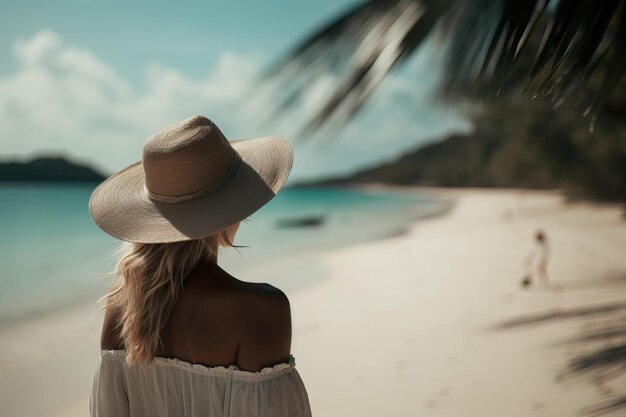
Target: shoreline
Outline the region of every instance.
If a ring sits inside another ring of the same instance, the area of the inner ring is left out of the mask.
[[[309,394],[314,415],[327,416],[431,415],[475,417],[505,415],[514,417],[575,415],[581,411],[626,397],[624,375],[609,376],[621,362],[602,361],[577,372],[571,366],[603,352],[606,356],[626,342],[626,334],[607,334],[609,327],[620,330],[626,310],[626,227],[619,205],[565,202],[559,193],[493,189],[436,189],[456,202],[445,214],[410,222],[405,233],[386,238],[357,243],[317,253],[307,259],[295,257],[255,272],[255,277],[283,289],[291,300],[293,329],[292,351]],[[89,388],[97,360],[101,316],[93,300],[80,307],[12,328],[12,334],[0,331],[0,346],[14,362],[10,370],[4,367],[0,379],[0,394],[8,414],[15,416],[62,415],[66,417],[86,415]],[[538,225],[546,229],[554,250],[549,270],[555,285],[549,290],[534,287],[522,291],[519,286],[523,258],[531,242],[530,236]],[[33,402],[31,392],[44,392],[43,397]],[[57,383],[60,371],[65,384]]]
[[[295,246],[286,248],[276,247],[268,251],[257,242],[253,242],[249,252],[245,248],[241,250],[241,255],[228,250],[224,251],[222,255],[228,267],[232,267],[235,272],[244,273],[260,268],[266,269],[266,258],[282,256],[283,249],[289,249],[291,258],[295,254],[300,259],[307,259],[338,248],[360,244],[364,242],[384,239],[405,233],[414,219],[404,219],[389,226],[365,227],[361,230],[356,230],[354,226],[345,228],[344,235],[350,237],[337,239],[337,235],[333,236],[333,229],[340,216],[345,216],[345,210],[337,212],[330,209],[325,213],[328,223],[309,231],[303,229],[294,231],[303,236],[309,234],[310,238],[297,241]],[[115,266],[109,259],[117,249],[118,242],[111,239],[106,243],[109,254],[94,256],[94,259],[99,258],[100,265],[82,267],[85,278],[81,283],[87,283],[78,292],[69,286],[70,291],[64,294],[54,294],[54,297],[47,297],[45,292],[41,292],[35,302],[21,304],[18,300],[31,295],[22,288],[19,293],[9,291],[14,297],[7,300],[4,311],[0,312],[0,332],[25,322],[29,322],[48,315],[61,313],[65,310],[74,308],[102,295],[109,282],[105,274]],[[93,229],[89,239],[97,238],[104,241],[108,236],[99,236],[103,233],[92,226],[90,219],[86,219],[87,224]],[[365,191],[369,194],[379,195],[403,196],[407,193],[380,191]],[[104,259],[110,264],[109,269],[99,273],[96,268],[106,267]],[[36,188],[50,189],[39,184],[35,184]],[[330,235],[330,241],[324,241],[324,235]],[[261,233],[258,229],[252,236],[253,238]],[[63,274],[67,276],[79,276],[75,274]],[[26,281],[30,281],[30,275],[28,275]],[[393,202],[390,206],[394,211]],[[270,237],[277,238],[278,234]],[[49,286],[49,282],[42,282]],[[59,270],[59,265],[54,265]],[[88,283],[84,280],[93,281]]]

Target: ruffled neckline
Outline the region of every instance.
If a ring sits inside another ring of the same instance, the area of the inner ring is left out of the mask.
[[[155,357],[151,365],[136,365],[140,367],[160,366],[176,368],[184,371],[213,376],[226,377],[249,380],[268,379],[289,372],[295,368],[295,358],[291,354],[289,358],[289,363],[280,363],[270,367],[266,367],[257,372],[253,372],[242,370],[235,365],[209,367],[201,364],[191,363],[177,358]],[[126,362],[126,350],[100,350],[102,360],[113,360],[121,362],[130,369],[134,368],[128,366]]]

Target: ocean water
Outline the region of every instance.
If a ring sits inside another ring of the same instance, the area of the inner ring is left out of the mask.
[[[0,326],[6,326],[17,320],[96,298],[103,294],[112,279],[105,274],[113,269],[119,242],[98,229],[90,218],[87,208],[89,198],[93,189],[93,185],[44,185],[0,184]],[[242,223],[234,244],[245,246],[236,256],[245,258],[248,266],[270,262],[277,256],[301,255],[380,238],[402,232],[410,221],[438,213],[447,207],[446,202],[431,197],[391,193],[377,193],[337,188],[285,188],[277,197]],[[323,220],[320,226],[281,228],[281,220],[320,216]]]

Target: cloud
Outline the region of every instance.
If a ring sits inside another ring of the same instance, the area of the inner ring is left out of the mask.
[[[37,33],[30,38],[16,41],[13,50],[17,65],[16,72],[0,79],[0,133],[1,153],[6,156],[24,156],[47,153],[62,153],[93,162],[109,172],[114,171],[138,159],[144,142],[152,134],[172,122],[197,114],[211,115],[221,127],[237,125],[236,103],[257,69],[253,58],[227,54],[221,55],[213,72],[205,79],[193,81],[177,70],[156,65],[148,65],[145,72],[146,87],[142,90],[129,84],[112,68],[89,51],[66,45],[57,33],[46,30]]]
[[[108,172],[116,171],[139,159],[143,142],[155,132],[171,123],[195,114],[204,114],[214,120],[229,138],[253,137],[272,133],[291,138],[306,113],[324,92],[323,86],[313,92],[287,123],[276,127],[277,131],[267,132],[259,127],[264,105],[249,106],[256,92],[250,86],[265,59],[259,54],[243,55],[223,52],[208,76],[202,79],[191,79],[178,69],[152,64],[146,65],[144,86],[132,85],[113,68],[89,51],[66,44],[58,34],[49,30],[43,30],[26,39],[17,40],[12,47],[17,67],[13,73],[0,78],[0,152],[4,157],[29,157],[36,154],[60,153],[89,162]],[[413,59],[405,69],[386,82],[383,89],[357,119],[330,141],[308,142],[291,141],[296,150],[293,178],[300,179],[348,172],[359,166],[371,164],[378,160],[392,158],[423,140],[443,135],[451,131],[468,129],[468,123],[456,113],[432,106],[427,85],[433,85],[432,53],[425,52]],[[321,82],[332,83],[332,78]]]

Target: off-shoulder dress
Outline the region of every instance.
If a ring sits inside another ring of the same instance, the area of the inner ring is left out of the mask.
[[[259,417],[311,417],[311,411],[306,389],[295,367],[295,359],[291,355],[288,363],[283,363],[255,372],[241,370],[234,365],[227,367],[207,367],[203,365],[193,364],[173,358],[155,357],[151,364],[128,366],[125,359],[125,350],[101,350],[99,363],[94,376],[90,399],[90,417],[228,417],[232,416]]]

